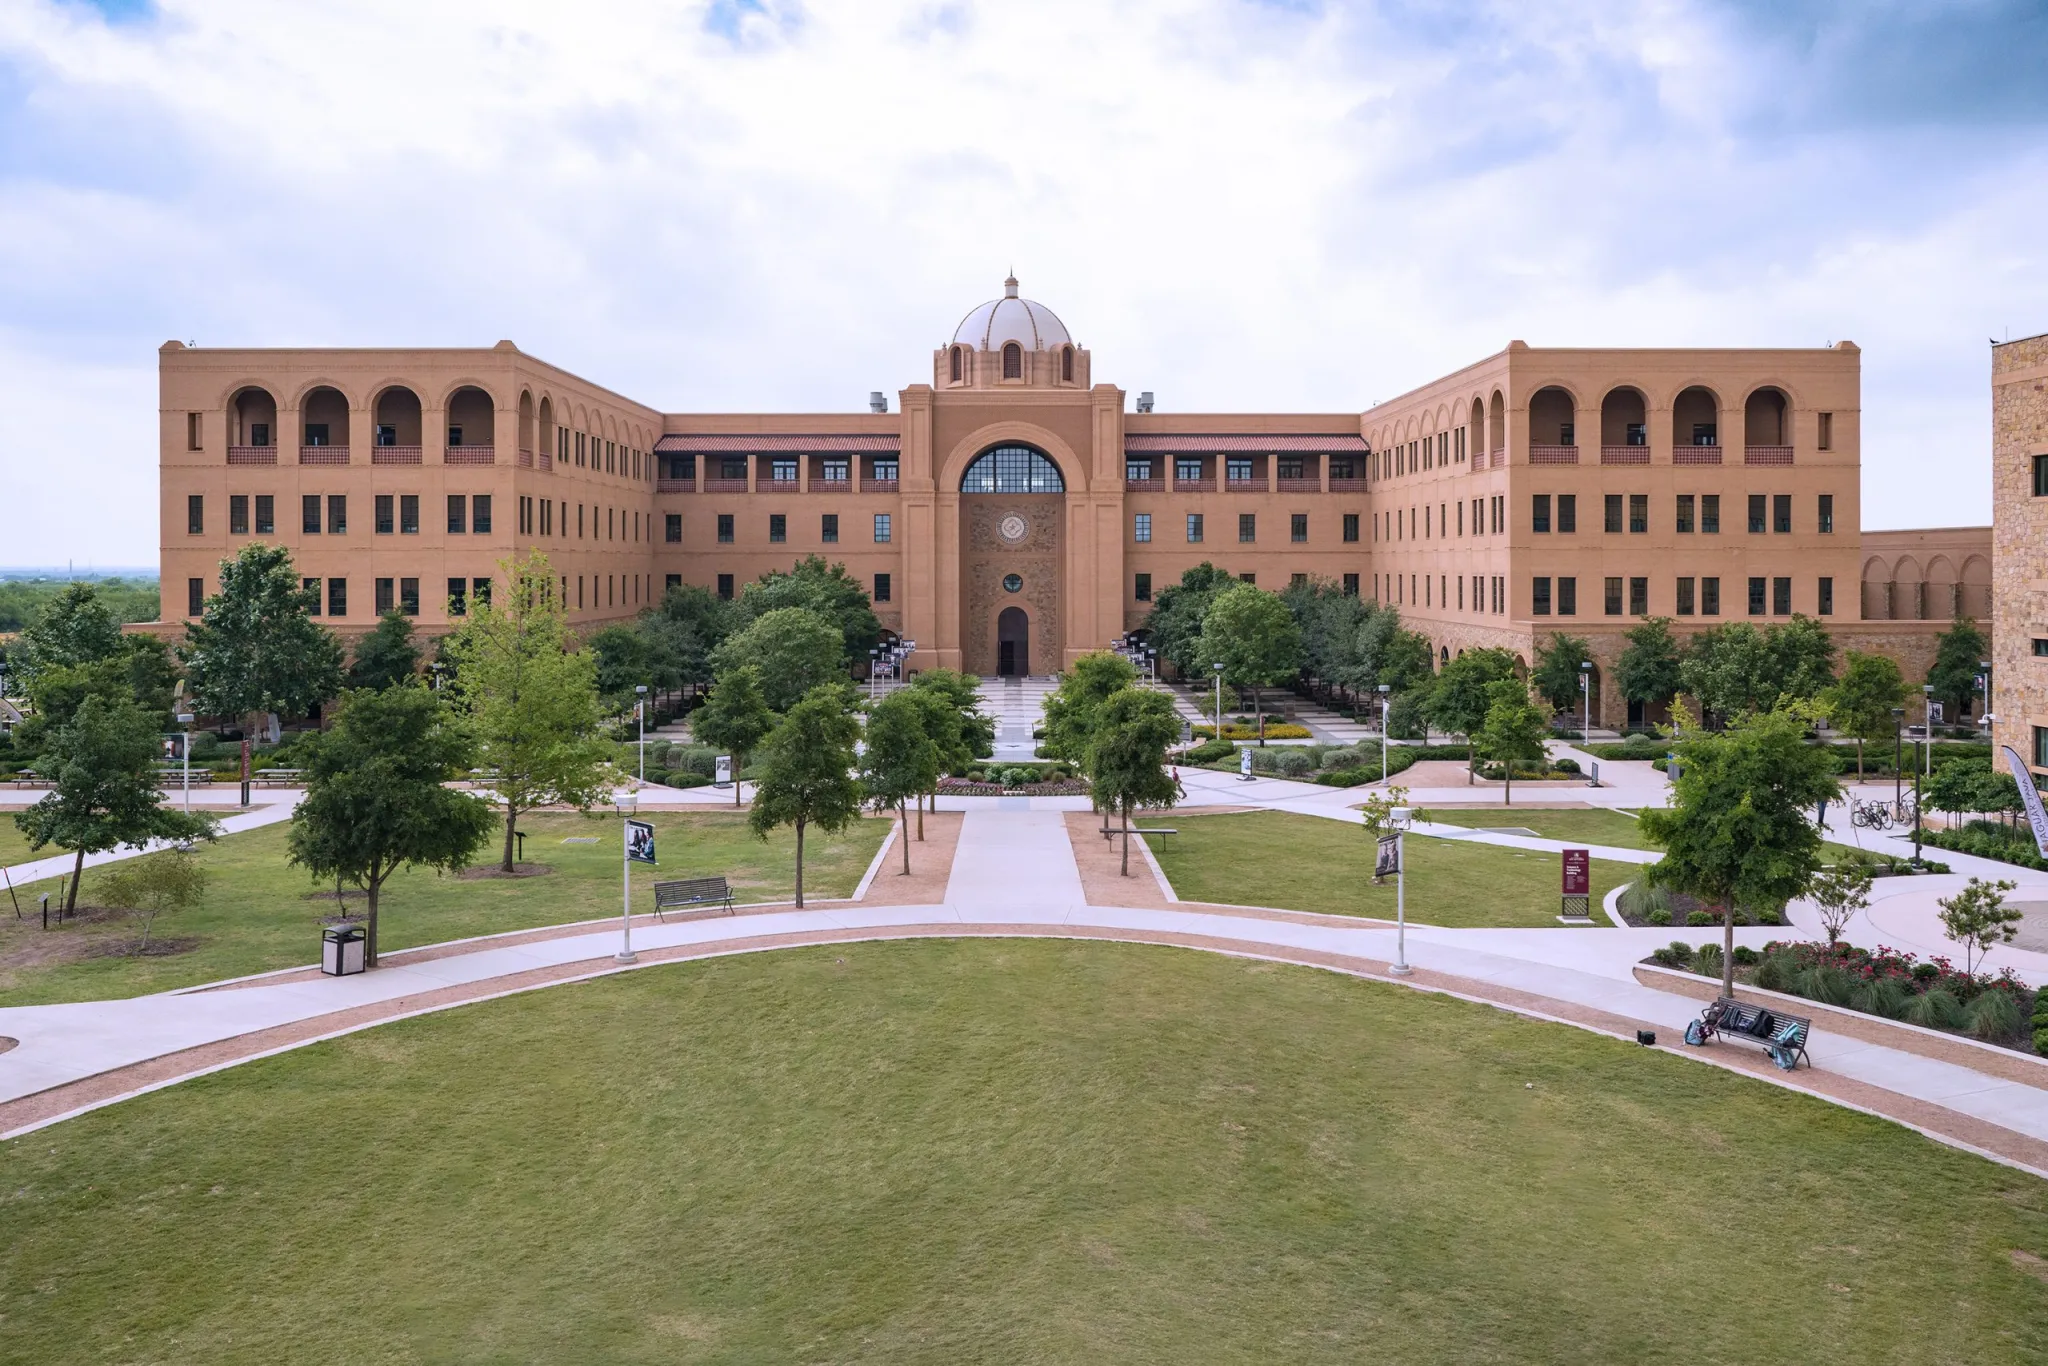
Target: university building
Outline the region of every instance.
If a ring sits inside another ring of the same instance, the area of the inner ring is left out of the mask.
[[[1994,533],[1993,564],[1997,628],[1994,632],[1991,679],[1995,742],[2015,748],[2039,775],[2048,775],[2048,334],[1992,346],[1992,412]]]
[[[1600,684],[1595,717],[1626,719],[1608,678],[1628,627],[1645,614],[1673,616],[1684,631],[1738,618],[1767,624],[1801,613],[1825,619],[1839,646],[1888,651],[1917,677],[1953,611],[1990,589],[1985,530],[1863,534],[1860,529],[1860,354],[1851,342],[1812,350],[1538,349],[1517,341],[1474,365],[1361,412],[1270,414],[1168,412],[1092,375],[1092,355],[1012,278],[932,353],[930,380],[871,397],[866,413],[665,414],[533,358],[511,344],[456,350],[161,348],[163,575],[167,627],[197,615],[223,560],[251,539],[288,546],[332,627],[354,633],[395,607],[435,633],[489,587],[502,559],[542,549],[579,626],[631,617],[680,582],[731,595],[750,579],[814,553],[842,563],[869,588],[885,628],[917,644],[911,668],[940,665],[985,675],[1048,673],[1142,625],[1156,592],[1205,559],[1270,589],[1314,575],[1395,605],[1445,661],[1466,647],[1500,644],[1527,658],[1554,630],[1588,638]],[[1930,596],[1925,565],[1951,566]]]

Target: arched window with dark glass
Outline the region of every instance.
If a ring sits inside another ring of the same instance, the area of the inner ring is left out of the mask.
[[[963,474],[960,489],[962,493],[991,493],[1016,494],[1065,492],[1064,481],[1057,465],[1043,453],[1029,446],[1008,444],[991,448],[976,458]]]
[[[1062,348],[1061,370],[1062,369],[1062,381],[1071,383],[1074,379],[1074,348],[1070,345]]]
[[[1005,343],[1002,353],[1002,373],[1004,379],[1022,379],[1022,358],[1021,347],[1017,342]]]
[[[950,381],[957,383],[961,381],[963,372],[962,348],[955,346],[950,349]]]

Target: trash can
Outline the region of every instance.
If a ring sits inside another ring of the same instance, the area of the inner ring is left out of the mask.
[[[365,969],[366,944],[364,931],[357,925],[327,927],[323,932],[322,957],[322,972],[327,975],[350,975],[362,973]]]

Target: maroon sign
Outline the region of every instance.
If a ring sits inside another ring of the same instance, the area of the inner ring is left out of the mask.
[[[1562,890],[1564,895],[1590,895],[1590,850],[1568,848],[1562,851]]]

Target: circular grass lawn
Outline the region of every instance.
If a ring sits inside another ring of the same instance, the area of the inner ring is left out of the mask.
[[[2048,1183],[1930,1143],[1901,1128],[1647,1049],[1383,984],[1182,950],[1079,942],[975,940],[856,944],[665,966],[408,1020],[229,1070],[59,1125],[0,1147],[0,1361],[1110,1362],[1487,1361],[1993,1362],[2048,1355]]]

